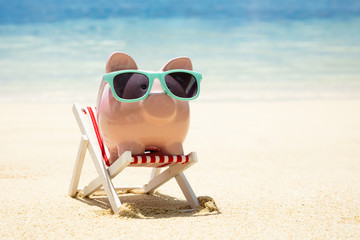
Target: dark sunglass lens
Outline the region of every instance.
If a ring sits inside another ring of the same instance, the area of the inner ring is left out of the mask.
[[[165,81],[168,88],[171,92],[173,94],[178,97],[185,98],[191,98],[195,96],[198,92],[198,85],[196,79],[192,74],[183,72],[176,72],[168,74],[165,77]]]
[[[120,98],[124,99],[128,99],[128,100],[140,98],[144,96],[148,90],[149,86],[149,80],[145,75],[138,73],[123,73],[115,76],[113,81],[114,89],[116,93]]]

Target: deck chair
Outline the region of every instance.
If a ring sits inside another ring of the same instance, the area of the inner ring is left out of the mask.
[[[183,172],[188,168],[197,162],[196,153],[193,152],[187,155],[171,156],[167,156],[152,154],[145,154],[141,156],[132,156],[130,151],[124,152],[111,166],[109,163],[107,150],[102,140],[100,135],[96,118],[96,109],[92,107],[80,107],[76,102],[73,106],[73,112],[78,123],[81,133],[81,139],[71,182],[69,192],[70,197],[75,197],[77,193],[80,189],[78,189],[79,181],[86,152],[88,150],[98,175],[95,179],[82,189],[84,196],[88,196],[101,188],[104,189],[114,214],[118,213],[121,202],[115,190],[143,189],[144,193],[150,193],[173,178],[175,178],[191,208],[195,209],[199,204],[196,196],[185,176]],[[153,167],[149,182],[141,187],[121,187],[115,188],[111,180],[123,171],[127,167]]]

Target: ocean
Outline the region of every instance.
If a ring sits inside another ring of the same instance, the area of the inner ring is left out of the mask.
[[[137,1],[99,1],[95,2],[77,1],[20,1],[0,1],[0,103],[25,102],[33,102],[37,103],[78,102],[94,103],[108,56],[115,51],[122,51],[132,56],[141,70],[158,70],[169,60],[178,56],[187,56],[191,58],[195,70],[203,74],[199,101],[268,101],[322,99],[360,99],[360,3],[348,0],[308,1],[299,2],[282,0],[270,1],[251,0],[245,1]]]

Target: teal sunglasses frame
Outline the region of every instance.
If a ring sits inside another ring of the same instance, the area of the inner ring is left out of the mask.
[[[202,78],[201,73],[196,72],[188,70],[180,69],[171,70],[162,72],[149,72],[138,70],[124,70],[112,72],[103,75],[103,80],[109,84],[113,95],[118,101],[127,102],[135,102],[140,101],[144,99],[149,95],[153,85],[155,79],[159,79],[164,93],[170,96],[175,99],[183,101],[187,101],[192,100],[198,97],[200,92],[200,82]],[[113,81],[116,76],[124,73],[136,73],[145,75],[149,80],[149,86],[147,91],[142,97],[134,99],[125,99],[121,98],[117,95],[115,90]],[[179,97],[173,94],[169,89],[166,84],[165,80],[165,76],[172,73],[186,73],[191,74],[195,78],[198,88],[196,95],[190,98],[185,98]]]

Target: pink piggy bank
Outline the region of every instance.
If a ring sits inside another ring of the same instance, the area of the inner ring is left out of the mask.
[[[132,58],[124,53],[114,52],[109,58],[106,64],[106,73],[101,84],[97,102],[99,130],[105,144],[108,148],[110,153],[109,161],[111,165],[124,151],[131,151],[133,155],[142,155],[148,149],[158,148],[159,154],[170,155],[178,155],[183,154],[183,144],[189,128],[190,117],[189,104],[188,100],[198,97],[201,74],[192,71],[192,64],[190,58],[182,57],[171,60],[158,72],[152,72],[140,71]]]

